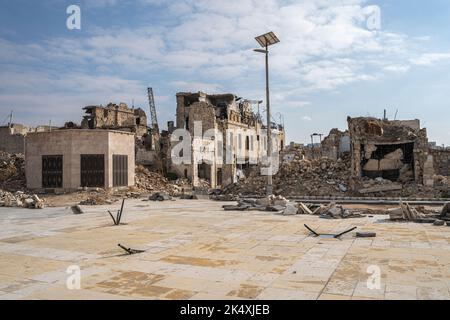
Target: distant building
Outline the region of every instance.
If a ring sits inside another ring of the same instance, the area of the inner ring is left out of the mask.
[[[100,105],[92,106],[87,106],[82,109],[86,112],[81,123],[81,128],[86,129],[107,129],[125,131],[134,133],[136,138],[135,147],[136,163],[149,166],[154,165],[158,157],[155,151],[157,142],[159,144],[159,135],[150,128],[147,124],[147,117],[145,111],[140,108],[130,108],[124,103],[115,104],[111,103],[105,106]]]
[[[217,94],[211,95],[201,92],[196,93],[177,93],[176,129],[184,129],[189,132],[192,138],[191,149],[192,158],[189,164],[178,164],[168,161],[169,170],[190,179],[195,187],[199,185],[201,179],[209,181],[212,188],[223,187],[237,181],[242,174],[247,174],[252,167],[261,163],[262,158],[267,154],[267,131],[259,114],[253,112],[251,102],[237,97],[233,94]],[[273,148],[279,158],[279,151],[283,150],[285,141],[285,134],[283,125],[272,123],[272,134]],[[206,132],[214,129],[219,135],[213,140],[203,136]],[[195,132],[195,123],[201,123],[200,133]],[[178,143],[174,142],[171,146],[171,149]],[[213,161],[204,160],[205,157]]]
[[[0,151],[3,151],[12,154],[24,153],[25,144],[25,137],[28,133],[35,132],[43,132],[52,130],[57,128],[56,127],[44,126],[39,126],[35,128],[25,126],[21,124],[14,124],[14,123],[7,126],[0,126]]]

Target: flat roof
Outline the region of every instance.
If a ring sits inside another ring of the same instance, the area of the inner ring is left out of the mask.
[[[135,135],[135,133],[131,132],[124,131],[120,130],[102,129],[75,129],[72,128],[68,129],[56,129],[51,131],[35,132],[27,133],[30,134],[51,134],[59,132],[66,132],[70,131],[83,132],[89,132],[93,133],[98,132],[107,132],[114,133],[131,135]]]

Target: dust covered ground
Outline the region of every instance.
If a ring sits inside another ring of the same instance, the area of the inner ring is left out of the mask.
[[[286,216],[257,211],[224,211],[221,206],[226,203],[206,200],[184,200],[151,202],[133,199],[126,201],[122,226],[114,226],[106,210],[117,210],[120,204],[82,206],[85,214],[75,215],[66,207],[48,207],[41,210],[31,210],[16,208],[0,208],[0,299],[293,299],[450,299],[450,228],[446,226],[439,227],[428,224],[389,222],[387,216],[377,215],[351,219],[329,220],[307,215]],[[361,231],[377,232],[376,238],[355,238],[355,231],[344,235],[341,239],[315,238],[305,229],[304,223],[322,233],[340,232],[355,226]],[[69,276],[66,269],[71,266],[79,266],[81,271],[80,290],[69,290],[66,284]],[[380,270],[379,287],[370,290],[366,284],[371,275],[367,271]],[[117,246],[118,243],[146,252],[129,255]]]

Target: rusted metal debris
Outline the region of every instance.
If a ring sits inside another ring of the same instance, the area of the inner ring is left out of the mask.
[[[306,228],[316,237],[332,238],[336,238],[337,239],[346,234],[356,229],[358,228],[356,227],[354,227],[343,232],[336,234],[326,234],[318,233],[308,226],[309,225],[304,224],[305,228]]]
[[[116,226],[120,225],[121,220],[123,212],[124,205],[125,199],[123,199],[121,207],[121,209],[117,211],[116,218],[108,209],[108,212],[111,217],[113,221]]]
[[[130,255],[145,252],[145,250],[140,250],[136,249],[128,248],[124,246],[119,243],[118,246]]]

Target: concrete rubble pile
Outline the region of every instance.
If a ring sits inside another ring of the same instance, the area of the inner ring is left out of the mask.
[[[25,170],[25,160],[23,154],[10,154],[6,152],[0,151],[0,188],[5,190],[12,191],[22,190],[26,189]]]
[[[393,191],[401,191],[403,187],[402,184],[398,183],[392,181],[387,179],[383,179],[382,177],[377,177],[379,178],[371,179],[364,179],[363,181],[360,189],[358,189],[358,192],[363,195],[370,195],[376,193],[388,192]]]
[[[276,212],[285,215],[292,215],[303,214],[316,215],[321,218],[334,219],[341,219],[365,217],[361,213],[355,210],[348,210],[339,205],[332,203],[328,205],[319,205],[321,206],[312,205],[308,206],[302,203],[290,201],[281,196],[273,196],[257,199],[243,199],[239,200],[237,205],[224,205],[223,208],[227,211],[248,211],[250,210]]]
[[[112,204],[118,201],[118,199],[117,198],[113,198],[107,193],[103,190],[102,191],[104,192],[94,192],[90,193],[86,199],[82,200],[79,204],[81,205],[92,206],[101,205]]]
[[[404,183],[396,182],[380,177],[373,179],[363,178],[357,188],[355,195],[366,197],[400,197],[404,198],[408,197],[419,198],[441,198],[443,194],[443,191],[446,186],[445,184],[443,188],[424,186],[411,181],[405,182]]]
[[[120,189],[115,189],[108,191],[98,187],[97,190],[88,190],[88,196],[78,204],[83,205],[87,205],[91,206],[112,204],[124,198],[139,198],[143,195],[150,193],[154,196],[154,199],[150,195],[150,200],[167,200],[174,196],[179,196],[184,187],[187,187],[186,182],[182,179],[174,181],[180,185],[169,182],[166,178],[159,174],[151,171],[140,165],[136,166],[135,175],[135,186],[128,188]]]
[[[167,193],[171,196],[175,196],[179,194],[181,189],[179,186],[171,183],[164,177],[157,173],[150,171],[144,167],[139,165],[140,166],[136,166],[135,175],[135,186],[138,190],[146,192],[156,192],[158,191]]]
[[[223,205],[224,210],[229,211],[246,211],[250,210],[263,211],[280,212],[284,212],[287,208],[287,207],[296,204],[290,202],[285,198],[281,196],[276,196],[272,195],[267,197],[258,199],[240,199],[237,205]]]
[[[426,208],[422,206],[411,207],[408,203],[401,202],[399,208],[388,209],[387,212],[391,221],[408,221],[420,223],[432,223],[437,226],[445,224],[445,221],[448,221],[448,225],[450,225],[450,216],[447,216],[447,210],[450,210],[450,205],[448,202],[443,208],[441,213]]]
[[[155,192],[155,193],[151,195],[148,199],[148,200],[155,201],[165,201],[172,200],[172,197],[168,194],[164,192]]]
[[[304,160],[300,152],[287,160],[283,161],[280,166],[278,173],[273,177],[274,193],[286,196],[333,196],[345,195],[349,193],[350,160],[345,157],[336,161],[328,158],[324,158],[313,160]],[[264,194],[267,181],[267,177],[260,174],[260,170],[254,170],[246,179],[236,184],[231,185],[225,189],[223,193],[228,194],[251,195],[260,195]]]
[[[274,193],[285,196],[339,196],[380,197],[442,198],[444,190],[448,189],[448,178],[436,176],[436,181],[443,187],[430,187],[419,184],[413,181],[400,181],[396,182],[378,177],[373,179],[366,177],[362,178],[356,185],[353,192],[350,170],[351,160],[348,154],[337,160],[325,158],[311,160],[303,159],[303,155],[299,152],[284,159],[277,173],[273,178],[273,185]],[[248,177],[224,188],[221,195],[238,196],[264,196],[268,177],[261,175],[259,167],[251,171]]]
[[[366,217],[358,210],[352,210],[346,209],[342,206],[332,202],[332,203],[325,205],[321,205],[317,206],[313,205],[308,206],[302,203],[298,203],[299,209],[299,214],[303,214],[316,215],[321,218],[328,219],[338,219],[357,218]]]
[[[40,209],[44,208],[45,204],[45,199],[41,199],[36,195],[30,195],[25,193],[21,191],[18,191],[14,194],[0,189],[0,207],[14,207],[34,209]]]

